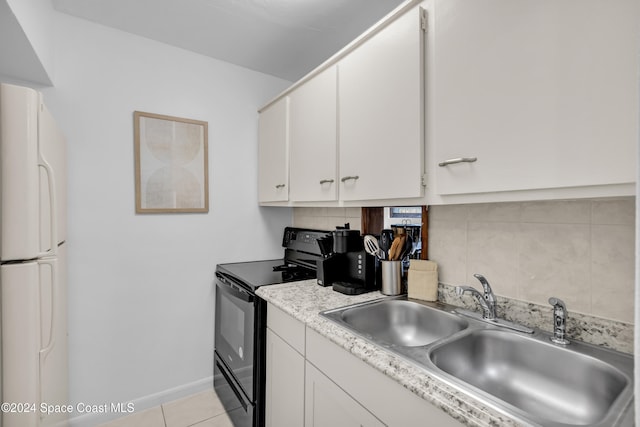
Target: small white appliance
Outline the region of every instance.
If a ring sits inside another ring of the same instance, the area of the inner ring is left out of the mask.
[[[43,102],[41,94],[32,89],[0,83],[0,240],[1,398],[3,405],[0,425],[4,427],[37,427],[66,424],[67,414],[55,409],[55,405],[68,405],[67,315],[66,252],[66,145],[64,137]]]

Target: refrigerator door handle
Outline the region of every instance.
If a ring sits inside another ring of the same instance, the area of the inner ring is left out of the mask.
[[[53,170],[48,162],[42,157],[42,153],[38,153],[38,166],[44,169],[46,173],[49,193],[50,210],[50,214],[49,218],[50,222],[50,245],[51,247],[43,252],[39,253],[39,257],[46,256],[52,256],[57,254],[57,246],[58,242],[57,237],[57,207],[55,191],[56,191],[55,180]]]
[[[52,349],[55,343],[54,330],[55,332],[54,324],[56,316],[56,306],[58,285],[56,263],[55,259],[42,259],[38,261],[40,265],[50,265],[51,295],[51,300],[49,330],[49,338],[47,344],[40,350],[41,362],[43,362]]]
[[[51,285],[50,311],[49,334],[49,338],[47,344],[39,350],[39,362],[38,389],[40,394],[39,399],[39,403],[43,403],[43,389],[41,376],[45,369],[45,362],[48,356],[54,347],[56,342],[55,337],[55,319],[57,314],[56,307],[59,282],[58,284],[57,264],[55,259],[39,259],[39,265],[47,265],[49,266]],[[40,411],[40,418],[42,419],[46,416],[46,412]]]

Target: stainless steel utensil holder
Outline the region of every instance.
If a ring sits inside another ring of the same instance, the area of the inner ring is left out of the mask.
[[[386,261],[380,261],[382,270],[382,276],[381,293],[385,295],[399,295],[403,293],[402,278],[402,274],[403,270],[402,261]]]

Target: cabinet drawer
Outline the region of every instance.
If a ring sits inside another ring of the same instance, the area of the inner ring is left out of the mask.
[[[281,337],[286,342],[303,356],[305,353],[305,328],[304,324],[298,321],[277,307],[269,303],[267,311],[267,324],[268,328]]]

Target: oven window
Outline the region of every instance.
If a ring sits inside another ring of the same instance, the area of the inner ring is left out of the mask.
[[[244,351],[243,347],[245,338],[244,336],[245,326],[245,313],[233,303],[225,294],[222,293],[218,295],[223,300],[220,306],[221,311],[220,332],[222,336],[240,358],[240,359],[244,360]]]

